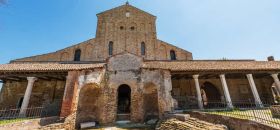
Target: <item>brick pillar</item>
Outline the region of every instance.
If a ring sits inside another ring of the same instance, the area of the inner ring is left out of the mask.
[[[75,71],[70,71],[69,73],[68,71],[68,76],[67,76],[65,88],[64,95],[63,99],[62,104],[61,110],[60,117],[66,117],[68,116],[74,111],[75,103],[76,98],[75,98],[77,94],[78,84],[79,72]]]

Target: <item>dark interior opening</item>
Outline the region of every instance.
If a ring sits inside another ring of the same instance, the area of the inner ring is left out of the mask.
[[[221,99],[221,95],[219,91],[216,86],[209,82],[205,82],[201,88],[202,88],[202,95],[204,107],[214,108],[215,107],[219,107],[223,106],[220,104],[222,104]]]
[[[17,108],[21,108],[23,101],[24,98],[22,96],[19,100],[18,105],[17,103]]]
[[[121,85],[118,89],[118,112],[119,114],[130,113],[131,96],[131,90],[129,86],[127,85]]]

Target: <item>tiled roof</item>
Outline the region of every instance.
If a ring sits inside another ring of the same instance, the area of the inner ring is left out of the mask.
[[[155,69],[153,68],[167,69],[173,71],[244,71],[242,70],[250,71],[254,70],[265,71],[280,71],[280,62],[276,61],[227,61],[146,61],[142,67],[143,68],[148,68]]]
[[[50,63],[26,63],[24,64],[1,64],[0,67],[0,72],[23,72],[38,71],[42,72],[43,71],[63,71],[80,70],[89,69],[100,68],[104,66],[104,63],[92,64],[68,64]]]

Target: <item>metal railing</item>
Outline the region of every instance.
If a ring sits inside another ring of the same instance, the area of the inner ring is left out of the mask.
[[[18,108],[6,109],[1,109],[0,112],[0,120],[14,119],[23,118],[37,118],[41,117],[42,112],[43,108],[44,107],[32,107],[28,108],[22,111],[25,111],[25,114],[20,114],[20,110],[22,109]]]
[[[249,120],[253,121],[267,125],[278,128],[280,129],[280,118],[275,118],[272,113],[271,110],[271,106],[274,105],[279,105],[274,103],[268,102],[263,102],[262,104],[258,104],[254,102],[244,101],[238,101],[236,102],[232,102],[234,108],[228,108],[227,105],[229,103],[223,102],[210,102],[204,103],[204,109],[185,109],[186,112],[190,111],[207,112],[208,114],[212,114],[236,118]]]

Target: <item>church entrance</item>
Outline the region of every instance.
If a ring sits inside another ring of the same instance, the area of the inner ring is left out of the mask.
[[[118,89],[118,114],[128,114],[130,113],[131,97],[131,90],[129,86],[127,85],[121,85]]]

